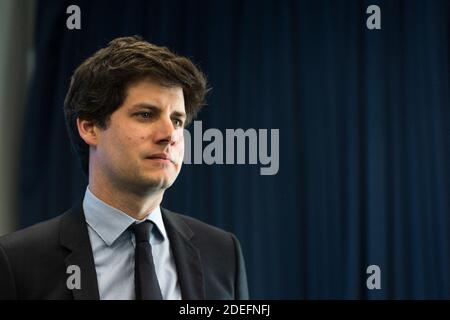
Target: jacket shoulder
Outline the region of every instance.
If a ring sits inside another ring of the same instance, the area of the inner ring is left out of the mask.
[[[0,299],[43,299],[67,295],[61,276],[65,271],[64,258],[66,253],[65,249],[60,246],[60,227],[64,214],[57,217],[34,225],[7,235],[0,238]]]
[[[220,295],[218,296],[214,293],[221,292],[230,292],[229,297],[233,299],[248,299],[248,290],[246,272],[244,259],[240,244],[238,240],[234,234],[223,230],[194,218],[178,213],[163,209],[164,214],[171,224],[176,226],[177,230],[192,242],[198,250],[207,285],[206,290],[207,296],[217,299],[219,297],[224,298]],[[216,290],[218,286],[221,290]]]
[[[230,240],[233,235],[229,232],[197,219],[184,214],[178,213],[168,210],[164,208],[163,211],[166,216],[170,219],[172,223],[174,222],[179,225],[185,224],[189,228],[186,230],[192,231],[192,235],[196,238],[197,237],[213,239]]]
[[[4,236],[0,237],[0,244],[7,252],[11,250],[15,251],[20,250],[20,251],[25,250],[28,252],[33,252],[29,250],[35,250],[39,251],[40,248],[58,241],[59,233],[59,228],[63,214],[58,216],[43,222],[38,223],[29,227],[25,228]]]
[[[237,254],[240,254],[240,244],[235,235],[219,228],[183,214],[177,213],[164,209],[164,213],[172,225],[175,225],[177,230],[179,231],[199,249],[204,259],[207,260],[211,258],[222,260],[225,256],[229,262],[233,261]]]

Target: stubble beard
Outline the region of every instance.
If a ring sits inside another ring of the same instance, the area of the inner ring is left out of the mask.
[[[132,172],[124,170],[114,175],[115,183],[120,190],[125,190],[134,194],[140,197],[144,197],[157,192],[163,192],[171,186],[176,179],[177,175],[172,179],[169,174],[165,175],[162,174],[158,175],[145,172],[139,170],[136,166],[132,171]]]

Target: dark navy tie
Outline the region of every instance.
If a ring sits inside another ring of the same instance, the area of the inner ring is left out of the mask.
[[[151,221],[147,220],[146,221],[138,224],[135,223],[130,226],[131,231],[134,233],[136,242],[135,253],[135,286],[136,300],[162,300],[162,296],[155,270],[152,253],[152,248],[149,240],[151,231],[154,225]]]

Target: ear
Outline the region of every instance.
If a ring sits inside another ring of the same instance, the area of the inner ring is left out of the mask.
[[[77,126],[80,137],[90,146],[96,146],[98,141],[98,129],[94,122],[90,120],[88,120],[77,118]]]

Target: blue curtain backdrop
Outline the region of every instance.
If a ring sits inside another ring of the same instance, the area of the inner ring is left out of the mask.
[[[159,1],[39,1],[36,22],[36,67],[29,97],[25,123],[19,197],[21,226],[27,226],[60,214],[84,193],[86,183],[66,132],[62,109],[70,75],[80,62],[115,37],[138,34],[150,41],[191,57],[205,71],[213,88],[208,105],[200,114],[204,131],[208,128],[280,129],[280,166],[278,174],[266,177],[259,174],[260,165],[185,165],[176,183],[166,194],[163,205],[236,233],[241,241],[247,265],[251,298],[352,298],[359,299],[398,298],[450,298],[450,140],[448,4],[444,1],[264,1],[260,0],[186,1]],[[368,290],[366,286],[366,267],[373,264],[381,267],[381,290]],[[382,30],[368,30],[366,8],[372,4],[380,5]],[[81,30],[68,30],[66,8],[75,3],[81,8]]]

